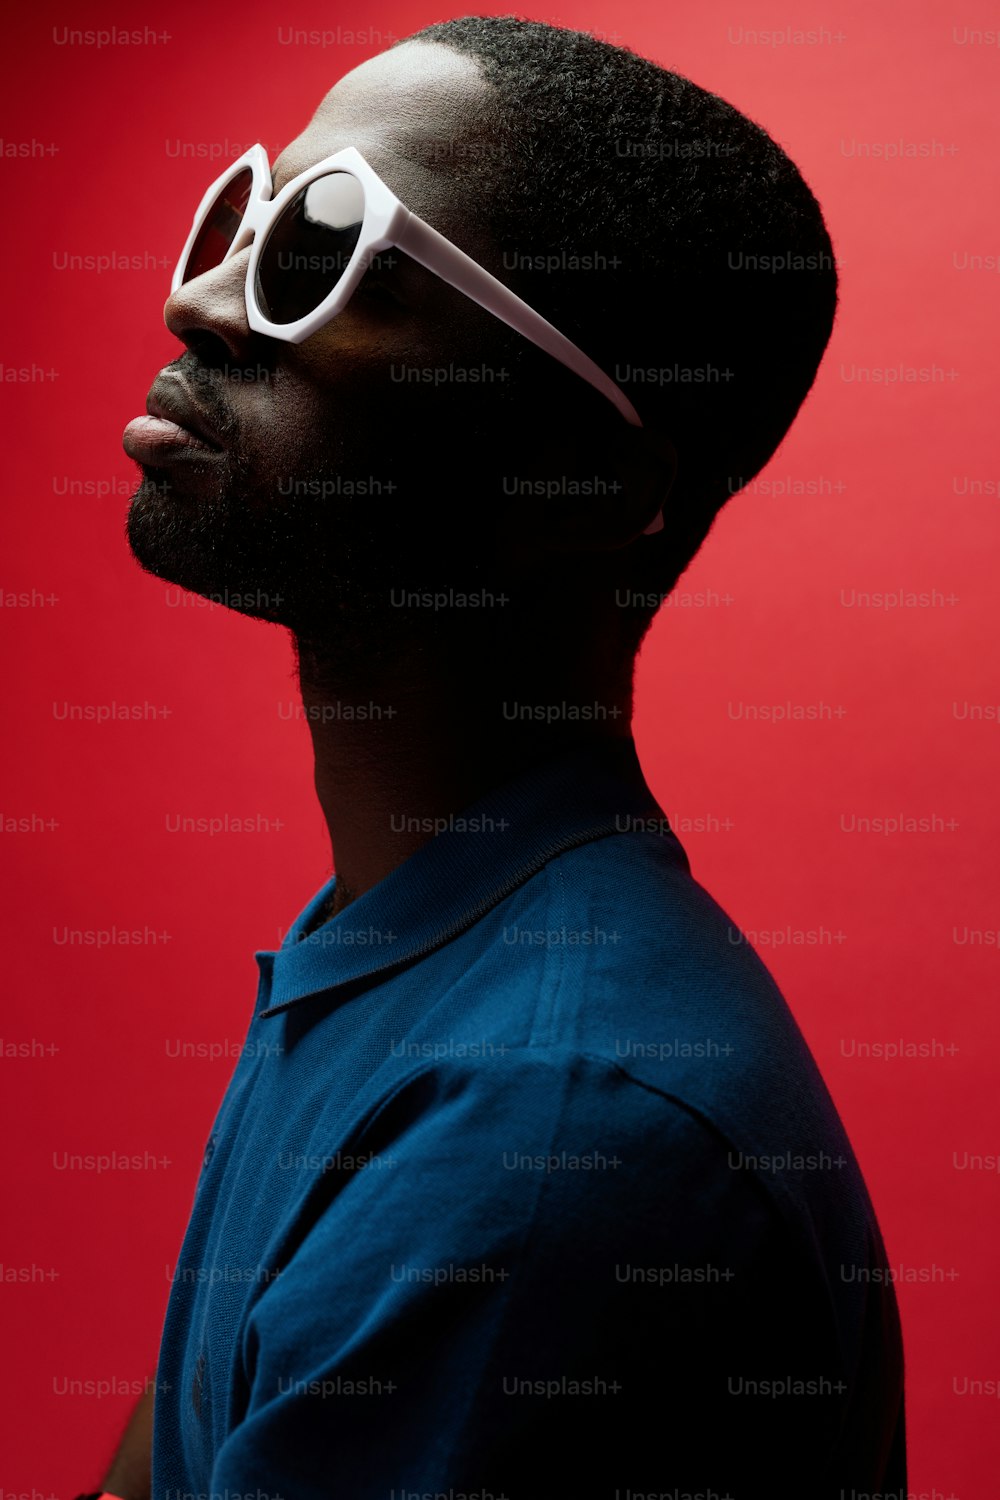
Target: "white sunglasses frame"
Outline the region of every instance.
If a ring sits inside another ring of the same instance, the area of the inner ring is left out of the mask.
[[[272,198],[271,168],[264,147],[257,143],[220,173],[202,197],[172,278],[171,293],[187,284],[182,273],[209,211],[225,186],[248,167],[253,174],[250,196],[240,226],[219,265],[251,246],[245,281],[246,312],[250,329],[281,341],[301,343],[345,308],[377,252],[394,246],[463,293],[579,375],[612,402],[630,426],[642,427],[641,418],[620,387],[585,353],[492,274],[411,210],[407,209],[356,148],[350,146],[319,161],[294,177]],[[292,198],[315,179],[337,170],[348,172],[360,181],[364,194],[364,216],[359,237],[345,269],[330,293],[308,315],[289,323],[274,323],[265,316],[256,297],[256,276],[260,257],[272,227]],[[643,533],[652,535],[663,528],[661,510]]]

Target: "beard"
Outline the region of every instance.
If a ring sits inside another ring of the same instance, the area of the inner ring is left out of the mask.
[[[427,591],[502,589],[483,559],[489,554],[470,533],[470,508],[479,503],[464,460],[445,465],[439,449],[424,442],[421,459],[404,443],[378,455],[378,476],[340,442],[314,454],[313,467],[304,470],[300,455],[272,455],[265,476],[259,455],[249,460],[236,444],[209,462],[187,461],[168,470],[147,468],[129,503],[125,537],[143,571],[250,617],[283,625],[301,638],[328,643],[336,658],[389,656],[400,643],[445,630],[448,611],[436,617],[425,608],[400,605],[401,595]]]
[[[342,507],[331,506],[329,470],[296,481],[296,493],[284,497],[277,488],[255,488],[239,462],[228,452],[219,465],[187,465],[179,480],[175,471],[146,469],[129,505],[125,534],[133,555],[145,572],[254,618],[296,627],[336,613],[351,602],[351,580],[365,576],[356,554],[360,541]],[[341,525],[331,526],[331,510],[336,509]]]
[[[407,604],[404,595],[456,592],[508,594],[512,580],[491,543],[501,461],[510,447],[512,386],[500,387],[484,402],[481,390],[458,387],[445,397],[431,388],[380,383],[373,394],[354,382],[341,388],[336,407],[318,408],[312,392],[271,379],[262,402],[251,408],[232,381],[205,368],[188,350],[173,365],[187,379],[226,446],[205,461],[193,456],[159,469],[145,467],[126,514],[126,538],[135,560],[149,574],[248,616],[284,626],[352,671],[363,658],[385,660],[420,641],[429,648],[454,629],[454,611]],[[462,608],[463,633],[506,628],[514,610]],[[282,396],[282,415],[265,397],[272,390]]]

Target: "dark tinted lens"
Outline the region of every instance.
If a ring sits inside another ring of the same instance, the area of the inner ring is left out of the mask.
[[[239,172],[222,190],[211,207],[191,250],[184,270],[183,281],[188,281],[221,263],[238,230],[248,204],[253,184],[253,172],[248,168]]]
[[[257,268],[256,291],[261,308],[270,321],[281,324],[294,322],[312,312],[330,293],[348,265],[360,235],[364,212],[364,192],[359,180],[347,172],[333,172],[317,178],[291,200],[275,224],[263,248]]]

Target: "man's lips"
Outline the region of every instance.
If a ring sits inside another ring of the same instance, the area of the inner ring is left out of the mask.
[[[153,466],[176,459],[199,458],[204,461],[211,455],[222,453],[223,446],[216,432],[193,398],[182,376],[164,372],[155,381],[147,397],[147,414],[133,419],[123,433],[123,445],[127,454],[138,463]]]

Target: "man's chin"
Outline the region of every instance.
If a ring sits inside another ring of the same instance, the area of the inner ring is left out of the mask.
[[[263,571],[248,554],[245,530],[242,538],[234,539],[234,519],[228,503],[217,497],[201,499],[195,508],[173,492],[171,485],[144,470],[143,479],[131,499],[126,520],[126,538],[133,557],[145,572],[181,589],[254,618],[290,625],[288,594],[260,575]]]

